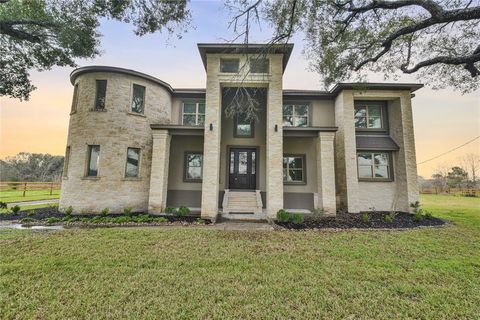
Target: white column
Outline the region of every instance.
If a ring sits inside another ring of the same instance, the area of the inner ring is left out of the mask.
[[[149,200],[148,213],[162,213],[166,206],[167,197],[169,165],[170,147],[171,137],[167,130],[153,130],[153,136],[152,159],[150,182]]]
[[[318,199],[318,208],[323,210],[326,215],[336,215],[336,200],[335,177],[335,170],[334,159],[335,155],[334,146],[334,142],[335,132],[319,132],[319,135],[317,139],[316,149],[317,165],[317,177]]]

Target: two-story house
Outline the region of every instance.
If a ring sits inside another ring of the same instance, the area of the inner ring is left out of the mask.
[[[317,209],[333,216],[339,209],[354,213],[371,209],[409,211],[409,204],[418,199],[417,175],[411,102],[412,93],[423,86],[419,84],[381,83],[339,83],[330,91],[283,89],[283,75],[294,45],[197,44],[206,72],[206,89],[176,89],[160,79],[128,69],[100,66],[80,67],[70,74],[74,89],[60,202],[60,208],[72,207],[75,212],[99,212],[105,207],[117,213],[128,207],[135,211],[161,213],[168,207],[188,206],[205,218],[214,219],[220,214],[226,217],[274,218],[278,210],[284,208],[292,211],[307,212]],[[239,87],[257,104],[256,118],[250,119],[240,112],[228,117],[225,110],[237,96]]]

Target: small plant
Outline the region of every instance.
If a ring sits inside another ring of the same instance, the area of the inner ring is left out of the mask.
[[[384,220],[389,223],[392,223],[394,219],[395,216],[394,216],[393,212],[388,213],[390,214],[385,215]]]
[[[366,212],[362,214],[362,221],[365,222],[369,222],[370,220],[370,214],[367,212]]]
[[[22,219],[21,220],[22,223],[28,223],[36,221],[32,218],[27,217]]]
[[[302,224],[304,221],[304,216],[300,214],[292,214],[290,217],[290,222],[292,222],[294,224]]]
[[[180,206],[182,207],[179,207],[176,213],[176,215],[182,217],[190,214],[190,210],[189,208],[185,206]]]
[[[46,221],[49,224],[57,223],[62,221],[61,219],[54,217],[49,217],[51,218],[47,218]]]
[[[156,217],[154,221],[160,223],[168,222],[168,219],[164,217]]]
[[[371,212],[373,215],[376,214],[377,211],[376,210],[375,206],[373,206],[369,208]]]
[[[36,213],[36,211],[34,210],[30,210],[26,213],[28,214],[26,215],[30,217],[35,215]]]
[[[170,214],[174,214],[176,213],[176,209],[173,207],[166,207],[165,209],[165,213]]]
[[[430,220],[431,218],[432,220],[433,216],[431,212],[429,211],[425,211],[425,218]]]
[[[204,219],[200,218],[198,218],[197,221],[198,224],[204,225],[206,222]]]
[[[108,215],[109,211],[109,208],[104,208],[103,210],[102,208],[101,214],[104,216]]]
[[[132,212],[132,208],[130,207],[125,207],[123,211],[124,215],[130,216]]]
[[[418,212],[414,214],[414,220],[418,222],[423,220],[424,218],[424,217],[421,212]]]
[[[5,202],[0,201],[0,209],[7,209],[7,203]]]
[[[280,222],[289,222],[290,220],[290,213],[283,209],[282,209],[277,212],[277,221]]]
[[[19,212],[21,208],[17,205],[16,205],[12,207],[11,206],[11,210],[13,214],[18,214],[18,212]]]
[[[65,215],[68,216],[72,215],[73,211],[73,208],[74,207],[70,206],[64,210]]]
[[[414,216],[414,220],[417,221],[421,221],[425,219],[432,219],[432,217],[433,217],[431,213],[427,211],[422,209],[419,201],[414,202],[416,203],[411,203],[410,206],[412,209]]]

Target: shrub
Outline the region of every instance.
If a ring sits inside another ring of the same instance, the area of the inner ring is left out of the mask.
[[[197,221],[197,223],[204,225],[206,222],[204,219],[200,218],[198,218]]]
[[[289,222],[290,220],[290,213],[283,209],[282,209],[277,212],[277,221],[280,222]]]
[[[171,214],[175,214],[176,213],[176,209],[173,207],[166,207],[165,209],[165,213]]]
[[[132,208],[128,207],[126,207],[125,209],[124,207],[123,213],[128,216],[130,216],[132,212]]]
[[[61,222],[61,219],[54,217],[49,217],[51,218],[47,218],[46,221],[49,225],[50,224]]]
[[[150,222],[152,220],[148,214],[142,214],[137,216],[132,219],[133,220],[136,222],[141,223]]]
[[[362,220],[363,222],[367,222],[370,221],[370,217],[369,213],[366,212],[362,214]]]
[[[391,223],[392,223],[394,219],[394,215],[392,213],[392,212],[386,215],[385,216],[384,218],[386,222]]]
[[[26,217],[26,218],[21,219],[21,222],[25,223],[34,222],[35,220],[31,218]]]
[[[0,201],[0,209],[7,209],[7,203],[5,202]]]
[[[290,217],[290,222],[292,222],[294,224],[302,224],[304,221],[304,216],[300,214],[292,214]]]
[[[428,219],[432,219],[433,217],[431,212],[429,211],[425,211],[425,218]]]
[[[74,207],[70,206],[64,210],[65,215],[69,216],[71,215],[73,211],[73,208]]]
[[[17,205],[16,205],[12,207],[11,210],[13,214],[17,214],[20,210],[21,208]]]
[[[101,214],[105,216],[108,215],[109,211],[109,208],[104,208],[103,210],[102,208]]]
[[[185,206],[180,206],[182,207],[179,207],[176,213],[176,215],[181,217],[190,214],[190,210],[189,208]]]
[[[418,212],[414,214],[414,220],[417,221],[421,221],[425,218],[424,217],[421,212]]]
[[[155,220],[153,221],[160,223],[168,222],[168,219],[164,217],[157,217],[153,219]]]
[[[34,216],[36,213],[36,211],[34,210],[30,210],[27,212],[27,216]]]

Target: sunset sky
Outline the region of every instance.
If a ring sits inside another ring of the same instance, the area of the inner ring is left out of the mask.
[[[215,2],[195,2],[190,5],[193,17],[192,28],[180,39],[162,34],[149,35],[140,38],[134,35],[131,26],[111,21],[104,21],[99,30],[101,34],[102,55],[92,60],[79,60],[77,65],[107,65],[137,70],[161,79],[176,87],[205,87],[205,72],[196,45],[200,42],[223,42],[234,37],[232,31],[227,29],[229,18],[221,3]],[[1,122],[0,159],[23,151],[64,155],[67,134],[69,113],[73,88],[69,81],[69,75],[73,68],[56,68],[43,72],[32,72],[31,76],[36,89],[27,102],[2,97],[0,102]],[[417,157],[417,161],[421,162],[457,146],[480,135],[480,92],[464,95],[450,89],[434,91],[426,87],[416,92],[413,105]],[[302,54],[303,44],[302,37],[298,35],[291,40],[295,47],[284,75],[284,88],[293,89],[323,89],[318,75],[308,70],[308,62]],[[467,153],[480,153],[480,138],[478,140],[454,152],[419,166],[419,174],[428,177],[440,166],[450,166],[458,162],[459,157]],[[270,29],[265,25],[255,31],[250,40],[256,42],[266,42],[271,35]],[[382,81],[382,75],[372,75],[369,81]],[[400,82],[418,82],[413,78],[403,77]]]

